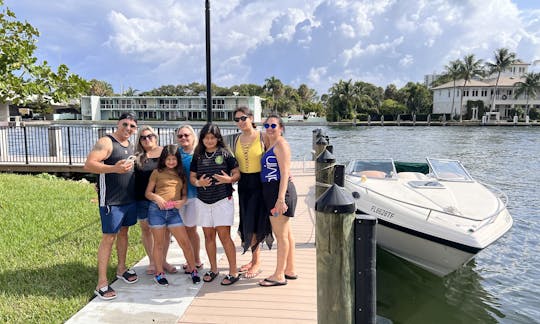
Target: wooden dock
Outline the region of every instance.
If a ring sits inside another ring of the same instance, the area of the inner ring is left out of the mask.
[[[260,287],[257,282],[272,274],[276,263],[276,249],[263,249],[261,254],[262,264],[261,268],[262,272],[258,277],[251,279],[243,279],[230,287],[223,287],[217,279],[211,283],[205,283],[178,323],[255,323],[259,324],[268,323],[317,323],[317,300],[315,235],[314,190],[315,185],[314,162],[294,161],[292,170],[293,178],[298,194],[298,202],[295,216],[292,220],[293,230],[296,241],[296,268],[299,276],[299,280],[289,280],[287,286],[271,287]],[[236,262],[240,265],[248,263],[251,257],[250,251],[243,255],[238,252]],[[227,262],[225,257],[218,263],[222,274],[227,271]],[[238,237],[235,241],[237,247],[241,246]]]

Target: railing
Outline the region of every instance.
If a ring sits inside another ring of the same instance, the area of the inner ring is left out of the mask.
[[[60,126],[27,125],[19,127],[0,127],[0,164],[5,165],[75,165],[79,166],[84,164],[86,157],[98,138],[115,131],[116,126],[98,126],[92,125]],[[176,143],[176,127],[153,127],[159,136],[159,145]],[[232,142],[233,135],[237,133],[237,129],[232,127],[220,126],[225,141],[229,146]],[[201,127],[194,126],[195,131],[199,132]],[[134,143],[136,139],[136,134],[130,140]]]

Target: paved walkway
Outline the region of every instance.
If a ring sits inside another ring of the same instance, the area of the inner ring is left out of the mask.
[[[315,323],[317,319],[316,292],[316,266],[314,216],[314,188],[315,182],[313,162],[294,161],[292,171],[298,194],[298,203],[295,217],[292,221],[296,242],[296,263],[299,280],[288,280],[288,285],[279,287],[259,287],[258,281],[273,273],[276,260],[276,248],[271,250],[263,249],[261,254],[262,262],[262,272],[258,277],[251,279],[243,279],[229,287],[221,286],[220,281],[227,272],[227,262],[222,249],[218,247],[218,255],[220,276],[211,283],[192,284],[189,276],[182,273],[168,275],[169,287],[160,287],[153,283],[152,277],[143,273],[149,261],[146,257],[134,266],[140,278],[136,284],[128,285],[121,281],[115,281],[112,285],[119,297],[112,301],[105,301],[95,298],[70,319],[66,323],[228,323]],[[175,242],[170,248],[168,261],[179,267],[184,261],[181,250]],[[249,252],[241,256],[240,241],[236,237],[237,255],[237,262],[239,266],[248,262],[251,257]],[[203,243],[201,256],[206,256]],[[234,230],[238,227],[235,223]],[[208,262],[204,260],[206,267]]]

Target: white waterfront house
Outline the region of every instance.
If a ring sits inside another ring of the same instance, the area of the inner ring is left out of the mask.
[[[194,96],[113,96],[109,97],[91,96],[81,96],[81,114],[83,120],[116,120],[122,113],[127,111],[135,113],[140,120],[160,120],[165,121],[188,120],[193,121],[206,120],[206,97]],[[260,122],[262,113],[261,98],[257,96],[214,96],[212,99],[212,120],[218,121],[223,120],[229,121],[233,119],[233,112],[237,107],[244,106],[250,108],[254,112],[254,122]]]
[[[528,68],[530,64],[517,61],[501,74],[497,87],[495,86],[497,81],[497,74],[493,75],[481,80],[470,80],[464,85],[464,79],[456,80],[454,88],[454,82],[452,81],[433,88],[433,114],[445,114],[460,115],[460,109],[463,116],[467,113],[467,101],[483,101],[488,120],[512,119],[511,112],[514,109],[520,107],[525,111],[527,102],[527,98],[523,95],[515,99],[516,83],[526,80],[523,75],[528,72]],[[528,98],[529,108],[540,108],[540,98]],[[460,108],[461,98],[463,93],[463,106]],[[473,119],[479,119],[483,116],[473,116]]]

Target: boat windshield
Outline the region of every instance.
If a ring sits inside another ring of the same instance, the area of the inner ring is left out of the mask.
[[[365,176],[369,178],[392,178],[396,173],[393,161],[392,159],[387,159],[383,160],[354,160],[349,163],[344,173],[356,176]]]
[[[456,160],[438,159],[426,158],[429,164],[435,177],[442,180],[459,181],[472,181],[472,178],[460,162]]]

